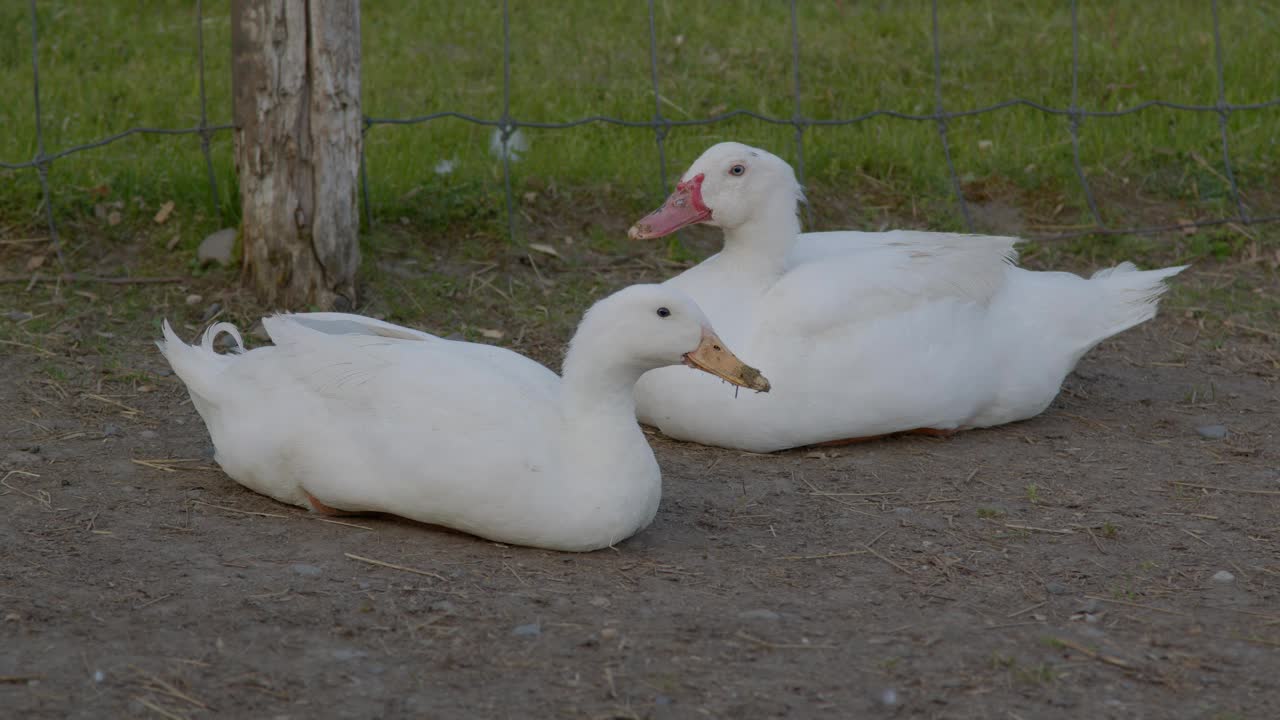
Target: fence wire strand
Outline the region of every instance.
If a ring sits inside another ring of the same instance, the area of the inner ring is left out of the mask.
[[[931,7],[932,35],[931,34],[935,93],[935,114],[938,131],[948,173],[956,199],[966,230],[972,233],[974,228],[967,203],[965,199],[961,182],[954,165],[948,138],[948,117],[945,112],[943,102],[939,23],[938,14],[938,0],[933,0]]]
[[[503,104],[500,131],[501,135],[501,147],[505,204],[509,239],[516,240],[515,215],[511,180],[510,143],[511,138],[518,127],[513,122],[510,115],[511,72],[510,51],[510,31],[509,0],[502,0],[503,53]]]
[[[805,180],[805,172],[803,134],[805,127],[805,119],[802,112],[800,56],[800,48],[797,11],[798,0],[790,0],[790,16],[794,102],[793,123],[795,127],[796,169],[797,179],[803,188]],[[806,223],[812,227],[812,213],[807,201],[804,205],[804,214]]]
[[[805,173],[805,133],[807,129],[850,126],[879,118],[935,123],[955,201],[968,232],[975,228],[952,155],[948,133],[950,121],[1016,108],[1027,108],[1066,119],[1072,147],[1074,167],[1093,225],[1059,234],[1031,236],[1044,241],[1094,235],[1140,235],[1227,225],[1256,225],[1280,222],[1280,214],[1251,215],[1237,181],[1230,150],[1230,119],[1233,113],[1280,108],[1280,97],[1248,103],[1232,104],[1227,99],[1218,1],[1211,0],[1217,97],[1213,105],[1150,100],[1116,110],[1093,110],[1079,106],[1080,38],[1077,0],[1071,1],[1071,101],[1065,109],[1019,97],[963,110],[946,110],[944,100],[938,0],[932,0],[930,19],[935,108],[927,114],[875,109],[845,118],[810,118],[803,115],[798,0],[789,0],[792,67],[793,114],[788,119],[738,108],[699,119],[674,120],[663,115],[660,84],[655,0],[648,0],[650,80],[655,101],[652,119],[635,120],[605,115],[595,115],[560,121],[519,120],[511,116],[511,53],[509,0],[502,0],[503,59],[502,115],[494,119],[449,110],[402,118],[363,116],[362,138],[378,126],[404,126],[453,119],[496,129],[500,142],[508,237],[515,242],[517,234],[511,167],[512,142],[518,129],[565,130],[592,124],[653,130],[662,195],[669,190],[665,141],[673,129],[712,125],[741,118],[794,127],[796,175],[803,184]],[[1091,118],[1120,118],[1153,109],[1216,114],[1218,120],[1223,172],[1235,210],[1235,216],[1154,226],[1109,227],[1104,221],[1084,168],[1080,147],[1081,127]],[[39,64],[39,28],[36,0],[29,0],[36,151],[34,158],[20,162],[0,162],[0,170],[35,170],[40,183],[45,220],[53,247],[61,264],[63,257],[52,202],[50,171],[55,161],[139,135],[198,135],[208,178],[211,206],[219,214],[220,202],[211,145],[214,134],[234,130],[232,123],[209,124],[206,88],[203,0],[195,0],[200,113],[199,125],[187,128],[135,127],[47,154],[44,137]],[[373,225],[365,145],[362,141],[360,179],[366,227]]]
[[[1078,96],[1079,84],[1079,45],[1078,0],[1071,0],[1071,36],[1072,40],[1070,113],[1068,123],[1073,155],[1073,167],[1083,192],[1089,212],[1096,227],[1105,230],[1105,224],[1102,219],[1088,179],[1084,171],[1080,150],[1080,128],[1082,120],[1079,110]]]
[[[670,189],[667,182],[667,163],[665,149],[665,141],[670,128],[662,114],[658,67],[655,0],[648,0],[649,50],[650,70],[652,87],[654,98],[654,114],[653,123],[658,159],[659,197],[664,197]]]
[[[217,184],[211,150],[211,138],[212,134],[208,125],[204,39],[203,0],[197,0],[196,5],[197,29],[197,58],[199,82],[200,114],[200,121],[199,130],[201,150],[205,160],[211,200],[215,215],[220,215],[220,202],[218,194]]]
[[[1228,180],[1231,196],[1237,208],[1239,219],[1248,224],[1248,214],[1235,179],[1229,148],[1228,129],[1231,109],[1227,103],[1225,89],[1223,48],[1220,30],[1218,0],[1212,0],[1211,4],[1213,27],[1213,34],[1219,122],[1223,163],[1226,176]]]
[[[65,267],[65,263],[54,217],[48,173],[53,159],[46,156],[43,134],[39,69],[39,39],[36,0],[30,0],[29,4],[31,21],[32,63],[35,131],[37,146],[37,153],[31,164],[36,167],[42,192],[42,201],[44,206],[51,244],[54,249],[60,266]]]

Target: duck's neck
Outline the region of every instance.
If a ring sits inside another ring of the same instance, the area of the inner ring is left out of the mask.
[[[602,544],[612,544],[648,524],[656,512],[661,496],[661,472],[636,418],[634,386],[647,367],[612,360],[607,352],[589,352],[590,346],[574,344],[566,357],[561,388],[561,398],[563,422],[560,449],[565,462],[562,491],[573,506],[586,512],[578,521],[583,531],[603,537]],[[562,506],[556,511],[563,523],[566,512]]]
[[[562,413],[567,422],[585,421],[592,423],[607,422],[619,417],[625,419],[628,427],[635,426],[635,410],[634,387],[646,368],[615,361],[601,360],[603,354],[592,352],[593,345],[575,345],[570,348],[563,365],[561,392]]]
[[[787,257],[797,241],[801,228],[794,196],[779,193],[767,203],[759,207],[749,220],[740,225],[724,230],[725,244],[720,256],[728,263],[748,271],[780,272],[785,268]]]

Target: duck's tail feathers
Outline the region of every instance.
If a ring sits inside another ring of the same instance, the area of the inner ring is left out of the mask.
[[[1097,271],[1091,276],[1092,293],[1099,304],[1097,316],[1099,322],[1095,329],[1096,335],[1091,345],[1153,318],[1157,312],[1159,300],[1169,288],[1166,280],[1186,269],[1186,265],[1146,271],[1138,270],[1134,264],[1126,261],[1115,266]]]
[[[206,352],[215,353],[214,343],[218,336],[224,332],[231,336],[235,343],[235,347],[230,350],[234,353],[239,354],[244,352],[245,348],[242,336],[238,329],[232,323],[226,322],[220,322],[212,325],[207,329],[202,338],[201,345]]]
[[[215,323],[205,332],[199,345],[190,345],[177,336],[166,318],[162,324],[163,339],[155,343],[168,362],[176,375],[182,380],[201,414],[206,406],[214,404],[217,396],[214,390],[217,376],[238,355],[245,351],[241,334],[235,326],[226,322]],[[223,331],[231,336],[236,344],[230,354],[220,354],[214,350],[214,341]]]
[[[1115,266],[1098,270],[1090,278],[1095,280],[1105,278],[1118,273],[1123,273],[1138,272],[1137,266],[1133,263],[1129,261],[1123,261]]]

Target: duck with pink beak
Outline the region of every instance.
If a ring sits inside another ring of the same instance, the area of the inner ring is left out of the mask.
[[[769,370],[773,393],[726,395],[711,376],[662,368],[645,373],[636,387],[638,419],[677,439],[762,453],[801,446],[856,442],[904,432],[940,435],[1027,419],[1046,409],[1079,359],[1100,341],[1153,317],[1167,280],[1183,267],[1139,272],[1130,262],[1099,271],[1087,279],[1069,273],[1027,271],[1016,266],[1015,238],[906,230],[879,232],[840,231],[802,234],[797,209],[804,195],[790,165],[768,151],[729,141],[711,147],[689,167],[664,205],[635,223],[628,235],[636,241],[658,238],[698,223],[723,230],[723,250],[667,282],[692,296],[728,343]]]

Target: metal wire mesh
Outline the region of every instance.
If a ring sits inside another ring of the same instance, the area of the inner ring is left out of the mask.
[[[566,130],[594,123],[654,131],[657,159],[657,179],[663,192],[669,189],[665,142],[672,128],[711,125],[743,117],[778,125],[791,125],[795,130],[796,172],[802,184],[804,180],[804,134],[808,128],[848,126],[883,117],[936,124],[950,184],[966,230],[974,231],[973,221],[952,156],[947,130],[951,120],[1023,107],[1066,118],[1072,148],[1074,171],[1085,198],[1093,226],[1059,234],[1036,236],[1040,239],[1062,239],[1090,235],[1153,234],[1195,227],[1262,224],[1280,222],[1280,214],[1251,215],[1238,186],[1230,152],[1229,123],[1232,113],[1280,107],[1280,97],[1251,103],[1233,104],[1226,102],[1223,51],[1217,0],[1211,0],[1217,98],[1214,104],[1204,105],[1152,100],[1119,110],[1090,110],[1079,106],[1080,39],[1077,0],[1071,1],[1071,101],[1067,108],[1054,107],[1023,98],[1013,98],[982,107],[948,111],[944,105],[938,0],[931,4],[931,42],[935,104],[933,113],[916,114],[878,108],[847,118],[812,118],[804,116],[801,95],[800,31],[796,0],[789,3],[794,111],[790,118],[775,117],[747,110],[732,110],[700,119],[672,120],[662,114],[654,0],[647,0],[650,74],[654,98],[654,117],[638,121],[601,114],[556,122],[521,121],[511,116],[511,57],[509,0],[502,0],[503,82],[501,113],[495,120],[449,110],[402,118],[364,116],[364,135],[378,126],[413,125],[451,118],[498,129],[502,147],[503,185],[508,234],[514,242],[517,234],[513,195],[509,142],[518,129]],[[1080,157],[1081,128],[1087,118],[1113,118],[1139,113],[1155,107],[1194,113],[1214,113],[1218,116],[1223,167],[1235,216],[1151,226],[1109,227],[1104,221]],[[234,129],[231,124],[208,124],[202,0],[196,0],[196,31],[199,81],[200,123],[190,128],[137,127],[49,154],[45,149],[40,98],[39,41],[36,0],[29,0],[32,46],[32,70],[37,154],[29,162],[0,162],[0,168],[12,170],[30,169],[37,173],[42,191],[45,218],[52,242],[61,260],[61,248],[51,200],[49,172],[55,160],[101,147],[137,134],[198,135],[206,165],[211,201],[216,212],[219,204],[210,140],[215,133]],[[367,166],[362,154],[360,172],[361,192],[367,225],[373,223]]]

